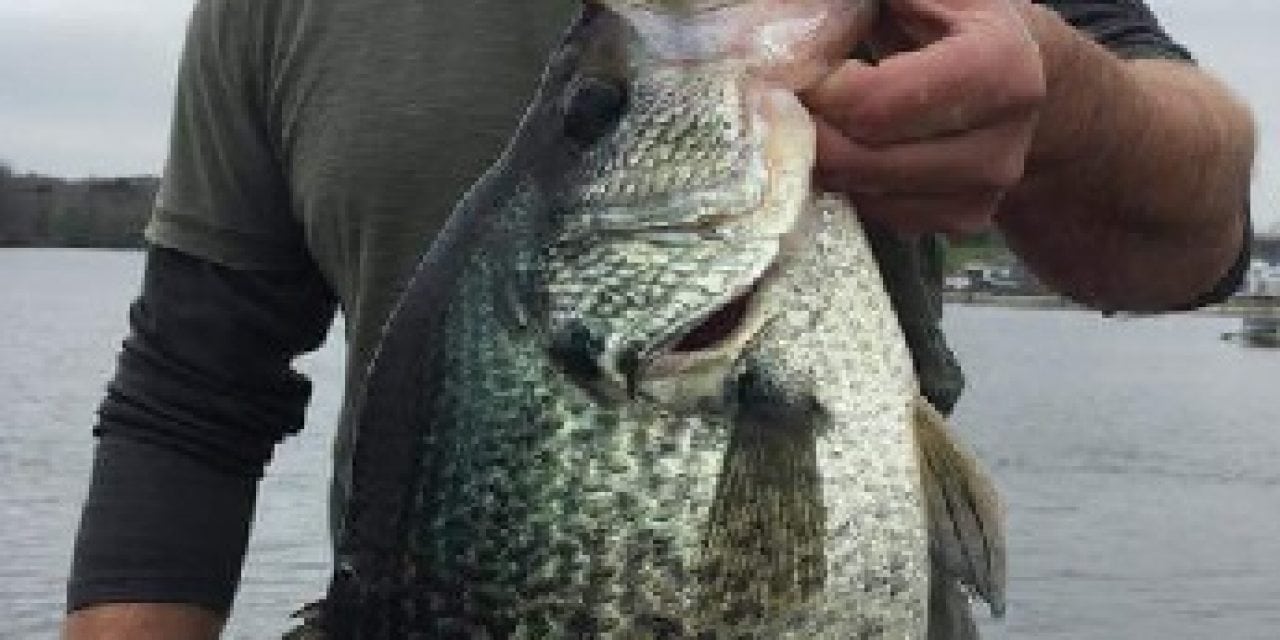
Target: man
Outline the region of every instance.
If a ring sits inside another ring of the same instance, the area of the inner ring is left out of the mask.
[[[577,3],[444,2],[304,0],[200,0],[181,68],[170,158],[148,237],[154,245],[118,371],[102,407],[94,477],[84,513],[68,595],[67,638],[216,638],[236,587],[260,474],[275,443],[299,426],[310,387],[288,368],[293,356],[318,346],[339,304],[348,320],[350,397],[398,289],[461,190],[488,163],[507,136],[551,43]],[[1165,35],[1138,0],[1052,2],[1050,9],[1021,0],[889,0],[871,43],[882,59],[876,66],[850,60],[802,96],[819,121],[819,180],[852,196],[867,222],[927,394],[943,408],[953,405],[963,381],[938,328],[938,233],[964,233],[996,224],[1039,277],[1065,294],[1103,310],[1155,311],[1191,307],[1225,296],[1238,283],[1248,231],[1245,207],[1254,137],[1248,112]],[[339,435],[334,510],[340,519],[350,441]]]

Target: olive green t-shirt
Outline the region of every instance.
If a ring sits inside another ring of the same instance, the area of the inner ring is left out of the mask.
[[[170,153],[154,216],[146,232],[149,241],[237,269],[293,269],[314,261],[339,298],[350,342],[352,371],[359,371],[375,342],[380,325],[417,256],[444,221],[458,197],[501,151],[534,87],[545,58],[577,7],[574,1],[469,0],[462,2],[383,0],[203,0],[196,6],[179,75]]]
[[[354,397],[385,319],[417,259],[472,181],[499,155],[533,91],[547,55],[578,8],[577,0],[514,1],[509,0],[198,0],[179,71],[169,155],[147,238],[151,242],[231,268],[253,270],[318,269],[338,298],[348,341],[346,397]],[[350,435],[344,425],[335,441],[335,518],[340,518]]]

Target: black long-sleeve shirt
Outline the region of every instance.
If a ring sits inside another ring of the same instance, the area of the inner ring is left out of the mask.
[[[317,272],[235,271],[172,250],[155,248],[148,252],[141,294],[129,311],[131,333],[124,343],[115,376],[100,407],[93,479],[82,517],[69,585],[68,608],[103,602],[187,602],[227,611],[238,581],[255,502],[257,483],[277,441],[301,428],[311,384],[290,368],[293,357],[319,347],[334,316],[335,299]]]

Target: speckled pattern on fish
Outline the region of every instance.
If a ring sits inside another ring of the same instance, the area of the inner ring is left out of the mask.
[[[634,53],[644,45],[619,17],[598,9],[572,32],[509,153],[460,206],[443,238],[429,252],[386,333],[360,414],[351,523],[323,621],[334,638],[943,638],[929,631],[930,580],[965,583],[1000,607],[1003,571],[997,508],[981,473],[921,403],[911,359],[856,214],[845,199],[812,191],[813,124],[790,90],[759,81],[750,61],[717,59],[669,65]],[[603,51],[626,51],[627,106],[616,126],[585,139],[567,140],[561,123],[575,83]]]

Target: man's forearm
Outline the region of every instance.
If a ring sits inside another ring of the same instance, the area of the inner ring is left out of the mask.
[[[257,485],[254,479],[236,477],[211,468],[186,454],[107,433],[96,446],[93,478],[84,507],[68,584],[68,616],[64,633],[68,640],[115,638],[143,640],[216,637],[225,613],[229,610],[245,552]],[[113,427],[111,410],[103,412],[105,427]],[[105,404],[109,410],[115,399],[110,396]]]
[[[1079,300],[1106,310],[1161,310],[1184,304],[1213,288],[1240,254],[1254,142],[1250,112],[1217,82],[1191,65],[1175,61],[1121,60],[1069,26],[1049,10],[1027,5],[1021,9],[1044,57],[1048,92],[1023,182],[1006,196],[997,219],[1011,246],[1048,285]]]

